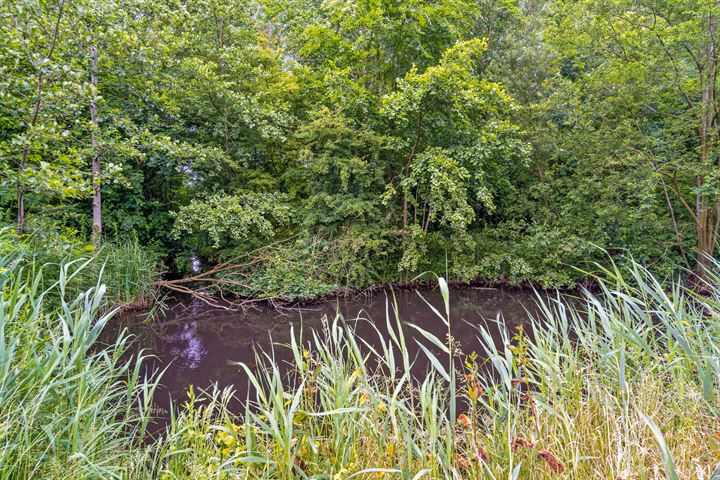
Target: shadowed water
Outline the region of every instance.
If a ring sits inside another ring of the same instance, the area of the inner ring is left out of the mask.
[[[290,340],[290,326],[293,325],[297,336],[302,328],[306,340],[311,329],[321,330],[323,316],[332,319],[338,311],[355,330],[357,336],[372,345],[378,345],[378,335],[370,321],[384,334],[388,311],[395,325],[392,305],[396,303],[400,319],[415,324],[445,340],[448,332],[442,321],[425,302],[425,299],[443,313],[444,309],[439,289],[418,291],[381,291],[366,295],[336,298],[312,306],[279,311],[268,306],[250,309],[244,312],[232,312],[200,305],[176,306],[151,323],[144,322],[141,314],[121,318],[107,334],[114,335],[121,327],[127,327],[136,339],[137,348],[156,356],[151,363],[152,368],[166,369],[162,379],[162,388],[156,398],[160,407],[167,407],[170,396],[175,402],[186,400],[187,387],[206,388],[216,383],[221,387],[234,386],[241,400],[248,395],[248,379],[236,362],[255,365],[254,348],[271,352],[282,362],[292,362],[292,356],[287,345]],[[491,324],[500,314],[510,330],[528,321],[528,311],[534,312],[537,298],[531,290],[501,289],[451,288],[451,314],[452,334],[465,354],[475,351],[482,356],[482,349],[477,338],[477,324]],[[419,375],[426,371],[428,360],[419,350],[415,341],[421,337],[414,329],[405,327],[406,342],[415,361],[413,372]],[[491,328],[498,345],[500,341],[497,328]]]

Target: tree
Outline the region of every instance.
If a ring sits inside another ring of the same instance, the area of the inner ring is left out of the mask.
[[[25,122],[26,126],[19,161],[17,165],[17,234],[23,233],[25,226],[26,171],[32,144],[32,139],[39,121],[44,98],[46,94],[45,87],[48,75],[52,70],[51,62],[60,38],[60,30],[65,12],[65,0],[59,0],[55,5],[41,4],[33,6],[22,3],[10,4],[10,14],[14,28],[12,32],[13,39],[19,43],[31,68],[31,75],[35,77],[35,92],[29,119]],[[46,26],[41,23],[41,19],[50,20],[52,15],[44,10],[56,9],[54,22]]]
[[[710,256],[714,254],[720,231],[720,158],[717,147],[719,133],[717,87],[718,40],[717,27],[720,4],[713,0],[696,0],[684,2],[668,2],[615,0],[601,3],[582,1],[556,4],[553,32],[556,36],[556,45],[581,84],[585,101],[594,103],[599,114],[593,121],[597,125],[615,125],[615,133],[630,132],[634,138],[623,153],[641,157],[650,165],[667,200],[668,211],[679,239],[684,240],[677,208],[684,209],[693,224],[696,255],[696,276],[704,279]]]
[[[322,262],[325,276],[316,285],[366,285],[434,269],[465,280],[481,276],[568,286],[580,276],[569,265],[601,257],[593,245],[626,251],[667,271],[693,248],[698,253],[697,274],[701,277],[720,234],[720,170],[717,83],[717,0],[592,2],[459,0],[359,1],[269,0],[76,0],[15,0],[0,4],[0,163],[0,203],[5,211],[17,208],[18,230],[34,232],[61,230],[95,243],[132,234],[166,252],[171,268],[183,269],[183,258],[199,254],[215,260],[271,243],[276,253],[263,275],[276,287],[286,271],[300,281],[306,264]]]
[[[92,199],[92,240],[95,245],[100,243],[102,232],[102,214],[100,154],[98,144],[97,131],[98,127],[97,110],[98,70],[98,49],[97,45],[91,45],[90,49],[92,62],[91,71],[91,81],[93,92],[90,102],[90,109],[91,121],[93,130],[92,135],[92,146],[93,150],[92,159],[92,188],[93,192]]]
[[[524,162],[526,148],[518,136],[518,129],[508,118],[514,108],[513,102],[500,84],[486,80],[482,75],[483,69],[480,61],[487,48],[486,40],[473,39],[465,42],[459,42],[443,54],[438,64],[428,67],[423,73],[411,69],[399,83],[397,91],[385,98],[384,111],[393,124],[394,144],[398,146],[398,157],[402,159],[396,171],[402,193],[402,225],[405,230],[411,223],[418,226],[411,231],[428,232],[433,222],[451,228],[456,244],[469,241],[467,229],[479,213],[494,211],[492,179],[487,178],[487,173],[496,169],[498,165]],[[388,183],[388,194],[395,190],[395,181]],[[409,219],[410,206],[414,211]],[[403,262],[409,266],[414,262]]]

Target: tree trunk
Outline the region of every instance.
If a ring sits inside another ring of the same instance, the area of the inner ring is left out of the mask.
[[[18,235],[23,233],[25,225],[25,190],[23,178],[26,169],[30,146],[30,142],[26,139],[23,145],[21,159],[18,165],[17,194],[17,231]],[[40,68],[36,64],[25,40],[20,34],[20,42],[30,62],[38,71],[36,94],[37,95],[31,118],[29,131],[33,129],[37,122],[42,102],[42,98],[44,81],[44,71]],[[58,13],[51,39],[51,43],[48,51],[45,56],[45,60],[50,60],[54,52],[59,34],[59,29],[64,11],[64,0],[58,2]],[[15,26],[19,31],[19,25],[16,16],[12,16]]]
[[[92,203],[92,243],[99,246],[102,236],[101,186],[100,154],[98,146],[98,124],[97,113],[98,65],[98,49],[96,45],[91,45],[92,66],[91,75],[91,83],[93,86],[93,93],[90,102],[90,112],[93,131],[92,132],[92,145],[93,149],[92,166],[92,188],[93,192]]]
[[[696,229],[698,238],[697,243],[698,255],[695,273],[699,280],[707,280],[708,269],[711,267],[711,259],[714,253],[715,242],[713,238],[714,228],[714,215],[712,209],[707,209],[702,211],[697,223]]]
[[[25,192],[23,178],[27,166],[27,162],[30,146],[29,142],[26,140],[23,146],[22,154],[20,162],[18,166],[17,193],[17,235],[23,234],[25,223],[25,209],[24,196]],[[37,84],[37,96],[30,123],[30,130],[36,125],[42,101],[42,94],[44,75],[41,70],[38,75]]]
[[[709,169],[714,167],[718,169],[719,165],[711,165],[711,154],[718,135],[716,94],[715,90],[718,58],[716,48],[718,20],[717,16],[710,16],[707,21],[708,43],[704,50],[705,67],[701,73],[701,98],[703,113],[698,130],[700,149],[700,165]],[[697,191],[695,217],[698,257],[695,273],[700,281],[706,280],[717,241],[717,216],[720,205],[717,195],[713,194],[708,195],[701,191],[704,184],[704,178],[699,176],[696,180]]]
[[[408,223],[408,201],[407,194],[403,193],[403,207],[402,216],[403,226],[403,230],[407,229]]]

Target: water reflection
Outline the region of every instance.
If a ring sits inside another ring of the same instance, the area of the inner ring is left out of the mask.
[[[115,327],[127,326],[137,339],[137,346],[155,355],[151,368],[166,368],[162,381],[162,390],[158,396],[160,405],[167,404],[168,395],[175,401],[184,401],[189,385],[204,388],[216,383],[221,386],[233,385],[241,398],[245,398],[249,389],[247,379],[235,362],[243,362],[252,366],[255,361],[254,348],[271,351],[280,362],[292,362],[292,357],[286,345],[290,342],[290,326],[293,325],[297,335],[301,329],[307,340],[310,330],[322,328],[322,317],[327,316],[331,318],[338,312],[355,328],[356,335],[372,346],[379,345],[378,334],[373,327],[371,320],[383,336],[386,332],[386,315],[393,316],[393,304],[397,305],[398,314],[402,321],[413,323],[433,333],[441,339],[446,339],[446,327],[425,301],[442,311],[442,300],[438,290],[383,292],[349,298],[338,298],[307,308],[279,311],[265,306],[243,312],[232,312],[200,306],[188,308],[177,306],[151,325],[142,323],[138,317],[123,318]],[[526,322],[529,310],[534,310],[535,298],[532,292],[524,290],[480,289],[456,289],[451,292],[451,310],[452,334],[464,353],[482,352],[477,336],[477,324],[487,324],[502,314],[509,329]],[[416,359],[413,371],[422,374],[428,366],[428,359],[419,353],[413,329],[404,328],[411,357]],[[499,334],[494,337],[499,342]]]
[[[199,367],[207,353],[203,345],[203,340],[198,329],[197,321],[193,321],[181,326],[182,330],[176,333],[169,334],[161,340],[168,345],[167,349],[168,353],[174,360],[178,369],[195,369]]]

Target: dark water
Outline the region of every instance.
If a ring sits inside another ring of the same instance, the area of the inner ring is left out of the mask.
[[[265,306],[241,312],[232,312],[200,305],[178,305],[150,323],[144,322],[141,315],[128,316],[118,321],[108,334],[112,335],[125,326],[135,335],[137,347],[156,356],[151,368],[167,368],[162,378],[162,389],[156,397],[160,407],[167,407],[170,396],[175,403],[185,401],[188,387],[205,388],[215,383],[222,387],[233,385],[241,399],[245,398],[249,388],[246,376],[236,362],[254,365],[254,349],[274,350],[275,356],[283,362],[292,362],[292,355],[286,346],[290,340],[290,324],[294,326],[297,337],[301,325],[307,339],[311,329],[321,329],[323,316],[331,318],[339,311],[359,336],[371,344],[377,344],[378,335],[368,322],[373,321],[381,333],[386,331],[386,305],[392,302],[392,292],[381,291],[368,295],[337,298],[318,305],[281,311]],[[508,329],[512,329],[528,320],[528,311],[535,312],[536,297],[531,290],[450,288],[452,334],[464,353],[481,352],[476,325],[493,322],[499,315],[503,316]],[[444,311],[439,289],[415,291],[405,290],[395,292],[400,319],[417,325],[433,333],[443,341],[446,337],[446,327],[418,293],[440,311]],[[414,338],[421,339],[414,329],[405,326],[406,341],[414,358],[418,351]],[[419,353],[413,370],[421,374],[429,364],[425,354]]]

